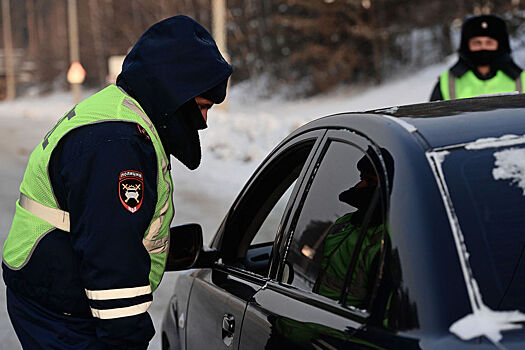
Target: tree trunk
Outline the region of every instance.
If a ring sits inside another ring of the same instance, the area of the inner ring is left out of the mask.
[[[36,56],[38,48],[38,43],[35,14],[35,5],[34,0],[26,0],[26,17],[28,37],[28,55],[31,60]]]
[[[440,25],[441,29],[441,36],[440,41],[441,51],[443,56],[441,57],[445,57],[453,53],[452,42],[450,32],[450,28],[448,23],[444,23]]]
[[[16,96],[15,68],[14,63],[12,40],[11,19],[10,0],[2,0],[2,23],[4,51],[4,56],[6,79],[6,100],[13,100]]]
[[[370,29],[375,32],[372,37],[373,57],[374,73],[375,83],[379,84],[383,81],[382,72],[382,53],[383,47],[382,42],[385,40],[382,38],[381,31],[382,31],[381,26],[377,24],[381,22],[379,18],[381,11],[381,5],[379,1],[375,10],[374,8],[370,14],[371,19],[370,22]]]
[[[102,40],[101,29],[100,13],[99,9],[98,0],[89,0],[90,23],[93,39],[94,53],[96,61],[97,72],[98,82],[102,85],[105,81],[106,72],[104,58],[104,49]]]

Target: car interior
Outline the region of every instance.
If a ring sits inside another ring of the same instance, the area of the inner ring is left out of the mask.
[[[223,262],[264,276],[268,274],[274,241],[285,209],[297,179],[313,146],[314,141],[308,141],[295,146],[286,151],[265,168],[243,197],[234,214],[226,219],[224,239],[222,243],[221,255]]]

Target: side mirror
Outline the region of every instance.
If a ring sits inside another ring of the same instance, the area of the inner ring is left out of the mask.
[[[204,250],[203,246],[202,227],[198,224],[193,223],[172,227],[170,229],[170,244],[165,269],[166,272],[171,271],[179,271],[197,267],[210,267],[217,260],[218,254],[216,250]]]

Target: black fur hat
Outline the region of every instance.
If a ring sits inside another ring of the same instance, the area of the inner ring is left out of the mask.
[[[482,15],[480,16],[473,16],[466,19],[462,26],[461,40],[459,52],[462,53],[469,53],[469,48],[468,43],[471,38],[478,36],[487,36],[496,39],[498,42],[498,51],[506,53],[510,53],[511,52],[506,24],[504,20],[499,17],[492,15]]]

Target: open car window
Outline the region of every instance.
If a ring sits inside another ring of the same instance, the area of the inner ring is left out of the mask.
[[[280,226],[285,212],[289,202],[293,197],[295,185],[303,170],[310,154],[315,144],[316,139],[312,138],[297,143],[287,148],[262,167],[257,175],[243,192],[242,196],[228,217],[223,225],[221,248],[221,255],[224,264],[230,265],[256,273],[267,277],[275,238]]]
[[[258,231],[256,233],[250,245],[273,243],[275,239],[275,235],[279,226],[281,219],[287,204],[290,198],[293,189],[297,180],[296,178],[281,196],[271,210],[264,220]]]

